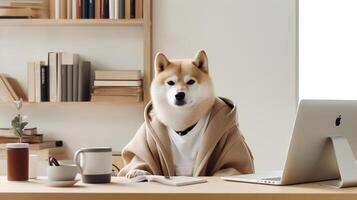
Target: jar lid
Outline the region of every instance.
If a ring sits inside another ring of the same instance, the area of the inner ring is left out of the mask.
[[[6,146],[6,148],[20,149],[23,148],[29,148],[29,144],[27,143],[7,143]]]

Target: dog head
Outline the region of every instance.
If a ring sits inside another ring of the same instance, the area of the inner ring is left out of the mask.
[[[151,95],[154,107],[159,119],[167,125],[167,121],[172,120],[170,115],[175,115],[175,122],[179,123],[188,119],[188,121],[174,127],[170,126],[172,128],[177,128],[174,130],[179,130],[187,125],[196,123],[203,114],[207,113],[213,104],[215,97],[212,83],[208,73],[208,59],[206,53],[202,50],[197,53],[194,59],[169,60],[163,53],[158,53],[155,60],[155,77],[153,80],[151,87]]]

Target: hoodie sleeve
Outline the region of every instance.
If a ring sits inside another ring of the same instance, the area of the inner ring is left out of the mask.
[[[212,176],[224,176],[238,174],[254,173],[254,166],[252,153],[246,143],[244,138],[241,134],[236,124],[235,126],[230,129],[227,133],[225,138],[221,140],[218,145],[222,147],[222,149],[219,154],[216,164],[212,172]]]
[[[133,169],[137,169],[146,171],[153,175],[154,171],[151,164],[150,166],[150,163],[152,163],[152,155],[149,153],[150,151],[147,141],[146,137],[147,137],[145,128],[145,124],[143,124],[138,130],[134,137],[127,145],[123,150],[122,153],[123,160],[125,165],[120,171],[117,176],[126,176],[129,171]]]

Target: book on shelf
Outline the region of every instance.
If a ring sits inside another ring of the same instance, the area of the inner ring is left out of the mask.
[[[71,101],[90,101],[90,87],[91,69],[90,62],[80,60],[79,55],[65,52],[48,52],[48,65],[44,65],[45,62],[32,62],[28,63],[28,93],[30,102],[39,102],[48,101],[52,102]]]
[[[118,11],[118,18],[120,19],[124,19],[125,17],[125,0],[118,0],[118,8],[119,6]]]
[[[63,145],[63,141],[59,140],[55,140],[51,141],[43,141],[42,143],[30,144],[29,145],[29,149],[32,150],[40,150],[45,149],[58,147],[62,147]]]
[[[83,18],[82,17],[82,0],[77,0],[77,10],[76,8],[77,12],[77,19]]]
[[[115,96],[105,96],[93,94],[91,98],[91,101],[94,102],[112,102],[125,103],[129,103],[133,102],[134,103],[141,102],[142,100],[142,95],[131,95],[123,96],[125,95]]]
[[[90,78],[91,80],[91,63],[88,61],[81,61],[79,65],[78,88],[78,100],[81,101],[90,101],[90,93],[91,87],[90,82],[91,84]]]
[[[94,7],[95,5],[95,19],[100,19],[101,18],[100,15],[101,1],[102,0],[95,0],[94,5],[95,3]]]
[[[142,79],[141,74],[141,70],[96,70],[95,73],[95,79],[98,80],[140,80]]]
[[[135,0],[135,18],[143,18],[143,0]]]
[[[115,19],[116,13],[114,12],[118,9],[115,9],[115,5],[118,5],[116,4],[115,3],[116,0],[109,0],[109,19]]]
[[[94,19],[95,17],[95,0],[89,0],[88,9],[88,18],[90,19]]]
[[[102,87],[111,86],[125,86],[129,87],[142,86],[142,81],[140,80],[108,80],[110,81],[104,80],[95,80],[94,82],[94,86],[104,86]]]
[[[4,19],[5,18],[31,18],[32,16],[32,10],[30,8],[16,7],[4,6],[0,6],[0,18]]]
[[[82,0],[82,18],[84,19],[88,19],[89,17],[89,0]]]
[[[22,99],[25,101],[27,101],[27,97],[23,90],[22,89],[19,83],[16,79],[10,77],[3,74],[0,74],[0,100],[5,101],[12,101]]]
[[[48,16],[52,19],[121,19],[125,18],[129,19],[136,18],[143,18],[143,0],[49,0],[48,7]]]
[[[28,65],[28,101],[31,102],[36,102],[47,101],[49,100],[48,93],[48,83],[49,79],[48,74],[48,66],[45,65],[45,62],[41,61],[38,61],[34,62],[29,62]]]
[[[140,70],[95,70],[95,78],[91,101],[96,102],[110,101],[126,103],[127,102],[138,102],[142,101],[142,79]]]
[[[4,136],[13,137],[14,135],[14,130],[11,128],[0,128],[0,136]],[[24,135],[38,135],[37,128],[35,127],[31,127],[33,128],[25,128],[24,131]]]
[[[131,14],[130,11],[131,0],[125,0],[124,4],[125,8],[124,14],[125,12],[125,17],[126,19],[130,19]]]
[[[100,96],[110,96],[123,95],[127,96],[134,95],[138,95],[142,94],[143,90],[142,87],[95,87],[93,91],[93,95]]]
[[[59,7],[60,15],[60,19],[67,19],[67,0],[60,0],[60,9]]]
[[[130,0],[130,18],[135,18],[135,14],[136,0]]]
[[[40,78],[41,84],[40,82],[41,86],[40,97],[41,95],[40,101],[49,101],[49,67],[46,65],[42,65],[40,66],[41,72]]]
[[[31,143],[29,144],[36,143],[42,143],[43,141],[43,135],[41,134],[37,134],[39,135],[24,135],[22,138],[22,142],[27,143]],[[16,136],[15,135],[11,136],[1,136],[0,134],[0,143],[15,143],[19,142],[19,138]]]
[[[67,19],[72,19],[73,18],[72,13],[72,7],[73,3],[72,5],[72,0],[65,0],[67,1],[66,6],[67,4],[66,12],[67,12],[66,16],[67,14]]]
[[[59,160],[66,160],[69,158],[67,154],[66,149],[63,147],[53,147],[53,148],[35,149],[29,149],[29,154],[34,154],[39,156],[40,160],[48,160],[49,157],[54,157]],[[4,148],[0,148],[0,159],[6,159],[7,155],[7,151],[6,148],[2,147]]]

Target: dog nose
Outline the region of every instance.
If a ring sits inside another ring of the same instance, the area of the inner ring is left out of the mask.
[[[175,96],[176,100],[180,100],[178,101],[184,100],[185,96],[185,93],[183,92],[178,92]]]

